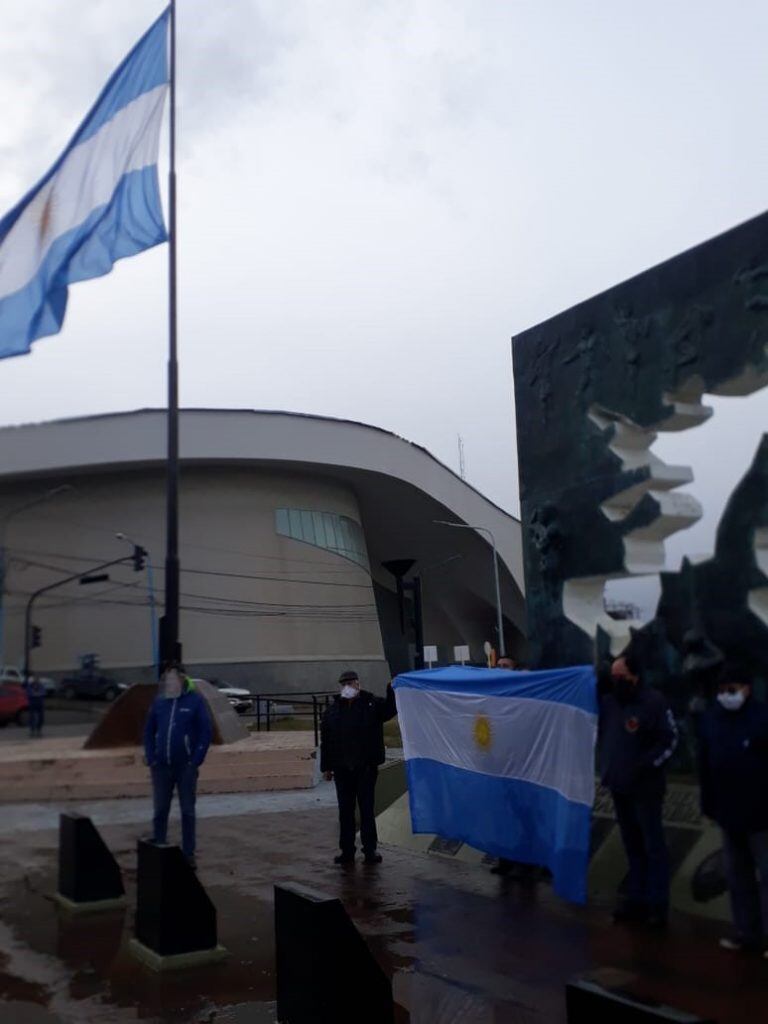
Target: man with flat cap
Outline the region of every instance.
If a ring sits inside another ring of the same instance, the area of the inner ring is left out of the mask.
[[[390,682],[384,699],[360,688],[360,682],[356,671],[345,671],[339,678],[340,691],[324,715],[321,727],[321,769],[326,780],[335,782],[339,811],[340,838],[339,843],[341,854],[335,857],[335,864],[350,865],[355,861],[356,844],[355,805],[359,808],[361,841],[365,864],[379,864],[382,858],[378,853],[374,805],[375,789],[379,767],[385,760],[383,724],[397,714],[394,692]]]

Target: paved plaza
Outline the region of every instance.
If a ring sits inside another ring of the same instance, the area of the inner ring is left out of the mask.
[[[768,963],[729,957],[717,950],[718,924],[676,915],[669,935],[661,936],[611,926],[607,906],[572,907],[557,900],[546,885],[533,889],[496,879],[484,868],[437,856],[383,847],[384,863],[378,868],[337,869],[331,862],[337,838],[333,786],[322,784],[316,789],[289,793],[204,796],[199,801],[199,875],[219,910],[219,938],[232,954],[225,963],[159,978],[133,961],[124,949],[133,911],[78,918],[59,916],[50,897],[56,885],[57,817],[61,808],[90,813],[123,868],[131,901],[135,892],[135,842],[147,829],[150,808],[147,800],[100,801],[91,804],[7,805],[0,808],[0,1022],[10,1024],[143,1021],[218,1024],[274,1021],[275,994],[272,883],[296,881],[340,898],[394,984],[398,1023],[429,1024],[565,1024],[563,985],[575,975],[597,977],[605,986],[620,985],[640,995],[714,1017],[721,1024],[765,1020]]]

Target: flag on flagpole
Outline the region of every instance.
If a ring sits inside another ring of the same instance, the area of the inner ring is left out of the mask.
[[[107,274],[118,259],[131,256],[167,240],[160,196],[157,168],[161,122],[168,83],[168,9],[144,35],[113,74],[96,103],[62,154],[42,180],[0,221],[0,358],[25,354],[36,339],[59,332],[63,323],[70,284]]]
[[[481,851],[518,862],[547,866],[553,873],[555,892],[575,902],[585,902],[591,818],[595,784],[594,754],[597,726],[596,678],[590,665],[573,668],[527,672],[458,667],[404,673],[394,681],[407,773],[413,832],[460,840]]]

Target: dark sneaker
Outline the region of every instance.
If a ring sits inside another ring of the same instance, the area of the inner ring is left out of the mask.
[[[662,931],[666,930],[668,926],[668,914],[666,910],[657,910],[653,909],[649,911],[645,921],[646,926],[655,930]]]
[[[720,948],[729,952],[744,953],[760,953],[764,951],[760,942],[745,940],[738,937],[724,937],[719,940],[719,944]],[[762,954],[766,957],[766,952]]]
[[[514,866],[514,862],[501,858],[500,858],[497,864],[490,869],[490,873],[499,876],[507,876],[511,874]]]
[[[354,864],[355,860],[355,855],[341,854],[334,857],[334,863],[338,865],[349,865]]]
[[[364,858],[364,863],[367,865],[371,865],[380,864],[382,861],[382,856],[376,852],[371,854],[366,854]]]
[[[612,916],[614,923],[621,924],[634,924],[645,923],[649,917],[649,911],[647,907],[640,904],[627,903],[615,909]]]

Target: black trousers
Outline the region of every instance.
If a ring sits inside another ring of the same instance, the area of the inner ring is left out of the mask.
[[[640,796],[624,795],[613,792],[613,798],[616,815],[629,865],[629,870],[625,895],[627,902],[639,906],[647,906],[664,913],[669,903],[670,877],[670,868],[663,823],[663,795]]]
[[[376,828],[374,807],[375,789],[378,772],[378,767],[363,767],[354,769],[342,768],[334,770],[334,778],[338,800],[340,833],[339,846],[344,856],[353,856],[356,848],[355,839],[356,832],[355,817],[355,805],[359,806],[361,843],[365,855],[375,854],[378,839]]]

